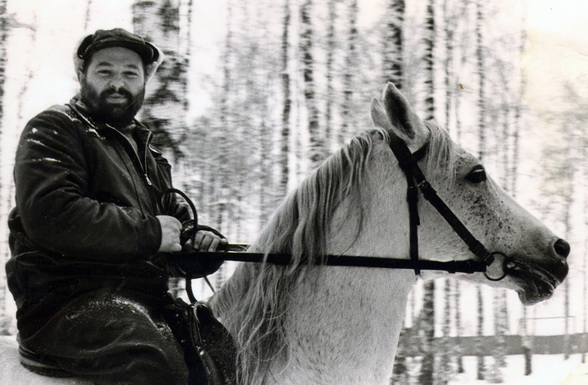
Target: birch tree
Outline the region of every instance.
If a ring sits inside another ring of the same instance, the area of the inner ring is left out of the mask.
[[[153,143],[161,148],[170,152],[176,162],[184,156],[180,144],[186,138],[186,123],[185,116],[187,108],[186,96],[187,84],[186,70],[188,63],[188,59],[180,54],[180,23],[179,0],[163,0],[156,2],[148,0],[136,0],[133,5],[133,21],[135,33],[140,35],[155,43],[165,53],[165,60],[154,75],[149,84],[150,89],[146,96],[141,115],[142,120],[148,125],[154,134]],[[184,292],[179,279],[171,278],[170,283],[170,291],[177,296]]]
[[[280,170],[278,195],[285,196],[288,189],[289,176],[290,170],[289,163],[290,141],[290,118],[292,106],[291,85],[290,87],[291,80],[289,64],[290,50],[290,42],[289,42],[291,23],[291,11],[290,0],[284,0],[281,43],[281,63],[282,69],[281,73],[282,87],[282,97],[283,101],[280,140],[280,151],[279,160]]]
[[[403,48],[404,44],[403,39],[403,34],[405,6],[404,0],[388,0],[386,3],[386,12],[383,35],[382,61],[383,65],[382,71],[385,82],[392,82],[400,90],[403,85],[403,69],[404,55]],[[392,384],[397,384],[401,385],[408,384],[409,379],[408,366],[408,361],[405,352],[404,343],[407,332],[406,327],[402,327],[400,336],[392,374]]]
[[[185,119],[187,106],[186,89],[187,78],[186,76],[187,60],[180,51],[180,40],[185,37],[181,35],[180,26],[179,0],[162,0],[158,1],[146,0],[136,0],[133,5],[133,24],[135,32],[153,42],[165,53],[164,61],[148,84],[148,91],[142,111],[142,119],[154,133],[154,144],[165,150],[170,151],[174,161],[182,157],[183,153],[179,145],[186,136],[186,123]]]
[[[586,343],[586,334],[588,331],[588,234],[588,156],[588,141],[585,136],[581,146],[582,179],[583,183],[582,185],[584,192],[583,200],[584,216],[583,220],[584,230],[584,243],[583,262],[582,267],[583,271],[582,290],[583,305],[582,310],[582,316],[583,320],[582,327],[584,343]],[[586,363],[586,351],[582,355],[582,363]]]
[[[235,5],[232,0],[228,0],[226,5],[227,13],[225,24],[226,30],[224,41],[224,45],[222,65],[222,84],[220,89],[218,118],[222,129],[216,130],[212,137],[215,142],[220,142],[225,133],[223,131],[232,126],[231,112],[230,107],[233,101],[233,77],[232,73],[234,41],[234,19]],[[215,151],[216,153],[211,159],[213,163],[218,165],[215,171],[209,170],[210,197],[214,200],[209,207],[212,217],[215,218],[215,225],[222,229],[227,207],[226,203],[230,189],[227,150],[221,151]],[[225,279],[225,269],[222,265],[215,275],[216,286],[219,287]]]
[[[476,47],[476,67],[478,78],[478,83],[477,87],[478,95],[477,103],[478,109],[478,158],[483,161],[486,153],[486,107],[485,108],[486,99],[485,95],[486,89],[486,76],[484,62],[485,55],[484,40],[482,29],[485,22],[484,15],[483,0],[476,0],[476,18],[475,25]]]
[[[460,290],[461,286],[459,281],[455,279],[454,283],[453,298],[455,312],[454,319],[456,333],[454,350],[453,351],[457,361],[457,373],[464,373],[465,371],[461,349],[460,339],[462,331],[461,303],[461,297]]]
[[[575,193],[577,186],[574,179],[578,170],[580,148],[578,144],[583,143],[583,138],[586,134],[581,128],[573,111],[568,111],[562,119],[558,118],[559,114],[549,113],[552,126],[560,126],[560,130],[550,130],[547,134],[542,153],[541,160],[544,172],[541,188],[547,200],[545,215],[549,218],[559,223],[561,227],[561,231],[566,239],[570,239],[572,231],[572,219]],[[566,279],[562,285],[564,296],[563,306],[564,322],[564,357],[569,359],[569,349],[570,345],[569,336],[571,329],[570,288],[570,280]],[[565,96],[575,101],[578,97],[574,91],[574,86],[570,84],[565,84],[569,94]],[[573,261],[569,261],[572,265],[569,271],[573,271]]]
[[[450,339],[451,327],[451,308],[453,303],[452,299],[451,280],[446,278],[443,282],[443,295],[444,299],[442,321],[442,330],[441,351],[445,352],[439,359],[439,367],[436,385],[445,385],[449,384],[453,370],[451,362],[452,356],[452,344]]]
[[[475,32],[476,40],[476,64],[478,79],[478,83],[477,87],[478,93],[478,149],[478,158],[482,161],[484,160],[485,152],[486,119],[485,102],[485,92],[486,80],[484,68],[484,50],[482,30],[482,26],[484,22],[483,5],[482,0],[477,0],[475,5],[476,7]],[[477,334],[483,336],[484,320],[484,315],[483,311],[484,307],[482,288],[478,286],[476,289],[478,301],[478,323]],[[483,380],[485,375],[485,357],[481,355],[477,357],[477,380]]]
[[[7,0],[1,0],[0,3],[0,123],[4,116],[4,103],[3,103],[6,71],[7,42],[9,31],[9,22],[7,12]],[[0,287],[0,335],[8,335],[11,318],[7,313],[6,306],[7,298],[7,292],[6,285],[2,284]],[[0,137],[6,134],[3,129],[0,133]],[[0,187],[5,190],[5,185]],[[4,275],[0,275],[0,277],[4,277]]]
[[[300,43],[299,47],[300,53],[304,86],[304,96],[307,118],[307,126],[310,144],[310,151],[309,158],[312,169],[318,167],[325,158],[324,133],[320,130],[319,115],[319,111],[317,103],[315,76],[315,60],[313,50],[314,43],[313,12],[313,0],[304,0],[300,6]]]
[[[337,43],[335,26],[337,17],[336,0],[328,0],[327,3],[328,10],[327,27],[327,34],[326,38],[327,42],[326,63],[326,84],[325,113],[325,149],[329,151],[333,140],[333,108],[335,104],[334,75],[335,70],[334,68]]]
[[[346,136],[349,132],[349,123],[351,119],[352,103],[355,86],[354,75],[358,67],[357,54],[358,29],[357,28],[358,6],[357,0],[348,0],[347,5],[347,25],[348,25],[346,38],[347,40],[345,58],[345,64],[343,76],[343,99],[341,107],[341,116],[342,120],[341,127],[338,137],[339,146],[343,144]]]
[[[432,280],[425,283],[424,288],[424,293],[423,310],[425,342],[423,347],[424,351],[423,361],[419,377],[419,380],[422,385],[432,385],[435,377],[435,353],[433,349],[433,342],[435,335],[435,281]],[[434,85],[434,57],[436,28],[435,19],[435,4],[434,0],[429,0],[426,9],[424,37],[425,54],[423,59],[424,65],[424,74],[425,98],[424,102],[425,120],[430,120],[434,119],[435,112]]]
[[[6,69],[7,61],[6,63],[7,53],[7,43],[9,32],[9,17],[7,14],[7,0],[0,0],[0,101],[4,98],[4,91],[6,76]],[[4,118],[4,103],[0,102],[0,121]],[[1,131],[0,134],[4,134]]]
[[[511,70],[503,58],[493,57],[494,62],[491,66],[497,73],[493,75],[498,77],[500,86],[494,86],[492,92],[495,96],[494,101],[497,105],[494,109],[492,121],[498,126],[502,125],[496,128],[501,144],[495,153],[501,165],[499,176],[500,183],[505,190],[512,195],[510,189],[512,185],[511,180],[516,178],[511,172],[511,156],[513,151],[512,147],[511,118],[512,109],[510,97],[514,93],[508,80]],[[489,380],[494,383],[503,383],[502,369],[506,367],[506,336],[509,322],[506,290],[497,288],[493,290],[493,304],[494,334],[497,342],[492,346],[493,361],[489,373]]]
[[[405,9],[405,4],[404,0],[386,0],[386,17],[383,38],[383,56],[382,60],[383,66],[383,75],[385,82],[393,82],[399,90],[403,87],[403,28]]]

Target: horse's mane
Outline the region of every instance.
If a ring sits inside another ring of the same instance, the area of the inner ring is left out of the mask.
[[[350,143],[331,156],[306,179],[296,190],[289,194],[272,216],[256,241],[251,247],[250,251],[269,253],[287,253],[292,255],[291,266],[283,267],[266,264],[245,264],[240,266],[235,275],[212,300],[213,307],[220,312],[223,322],[236,339],[240,348],[239,357],[240,384],[263,384],[269,372],[269,364],[276,359],[285,366],[288,359],[288,351],[283,324],[289,304],[288,295],[293,292],[294,287],[308,270],[310,259],[327,254],[327,231],[334,211],[344,199],[359,199],[360,188],[365,171],[368,167],[373,144],[380,141],[388,141],[388,135],[384,130],[376,129],[361,133],[352,139]],[[445,131],[432,127],[426,170],[430,170],[442,163],[452,165],[452,143]]]

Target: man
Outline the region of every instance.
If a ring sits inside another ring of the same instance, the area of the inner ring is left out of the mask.
[[[83,40],[76,54],[75,63],[81,91],[69,104],[52,107],[33,118],[24,128],[17,151],[15,169],[16,203],[9,220],[12,257],[6,265],[8,285],[16,301],[21,361],[29,369],[45,375],[82,377],[98,384],[175,384],[206,383],[203,367],[189,339],[189,310],[181,303],[173,300],[167,292],[168,260],[165,253],[181,251],[180,236],[183,222],[190,219],[190,212],[172,195],[161,196],[171,187],[170,164],[150,144],[151,132],[134,118],[143,103],[146,82],[163,58],[160,50],[140,37],[121,29],[97,31]],[[214,231],[198,231],[190,247],[201,250],[214,251],[227,240]]]

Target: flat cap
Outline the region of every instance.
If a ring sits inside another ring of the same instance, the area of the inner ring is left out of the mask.
[[[148,65],[152,63],[157,62],[160,58],[160,50],[152,44],[146,41],[141,37],[135,34],[129,32],[121,28],[117,28],[109,30],[99,30],[83,39],[76,53],[77,57],[83,60],[87,60],[95,52],[105,48],[114,47],[120,47],[127,48],[136,52],[142,59],[144,64]]]

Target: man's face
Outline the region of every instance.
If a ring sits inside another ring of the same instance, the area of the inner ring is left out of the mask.
[[[143,64],[139,55],[130,49],[119,47],[110,47],[98,51],[93,54],[87,67],[80,80],[82,101],[90,110],[93,115],[99,120],[110,124],[116,127],[120,127],[130,124],[143,103],[145,94],[145,77]]]

